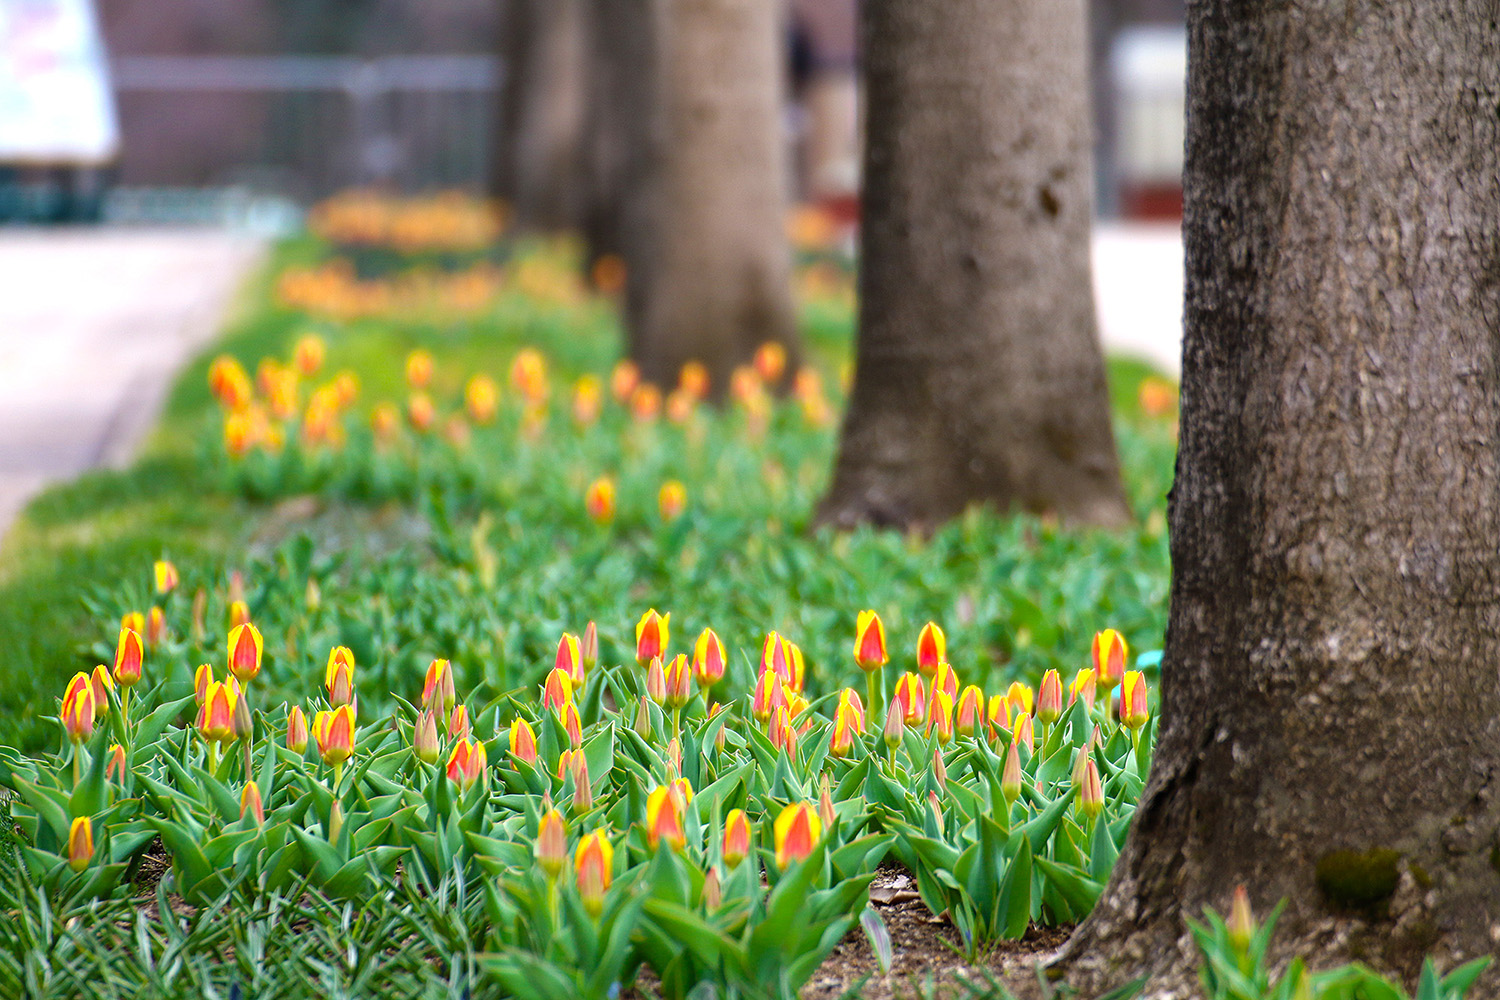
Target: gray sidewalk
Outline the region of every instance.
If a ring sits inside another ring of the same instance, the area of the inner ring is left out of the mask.
[[[30,496],[46,485],[97,465],[124,465],[152,424],[174,372],[197,350],[216,335],[238,287],[264,251],[263,239],[210,230],[0,230],[0,371],[5,389],[0,395],[0,537]]]

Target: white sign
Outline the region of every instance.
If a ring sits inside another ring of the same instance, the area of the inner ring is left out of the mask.
[[[108,79],[107,63],[92,0],[0,0],[0,164],[39,164],[98,165],[116,158],[119,146],[118,125]]]

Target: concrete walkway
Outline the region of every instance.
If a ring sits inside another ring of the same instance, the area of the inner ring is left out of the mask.
[[[208,230],[39,229],[0,231],[0,371],[5,389],[0,392],[0,537],[29,498],[47,484],[98,465],[124,465],[154,421],[174,373],[196,351],[216,336],[236,290],[266,248],[261,238]]]

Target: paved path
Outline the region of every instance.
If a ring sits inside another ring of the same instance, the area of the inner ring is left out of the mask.
[[[171,379],[181,365],[216,334],[239,285],[264,252],[263,239],[209,230],[72,229],[0,230],[0,433],[0,537],[29,497],[51,481],[67,478],[96,465],[123,466],[154,422]]]

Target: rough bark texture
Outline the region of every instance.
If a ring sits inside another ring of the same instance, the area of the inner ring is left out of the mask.
[[[506,72],[498,108],[497,147],[493,183],[496,193],[510,200],[522,225],[544,228],[567,228],[578,224],[582,210],[581,173],[583,160],[586,81],[584,20],[586,0],[507,0],[500,44]]]
[[[733,367],[748,361],[761,342],[781,341],[794,362],[798,352],[790,283],[790,258],[785,236],[787,165],[782,121],[779,5],[761,0],[652,0],[655,87],[651,107],[649,179],[642,193],[647,219],[626,250],[627,272],[643,272],[628,285],[629,347],[645,378],[666,387],[675,386],[682,364],[695,359],[708,366],[714,392],[725,390]]]
[[[845,527],[858,522],[925,527],[947,519],[975,501],[1058,514],[1071,521],[1116,524],[1127,519],[1110,423],[1104,371],[1096,331],[1089,253],[1091,179],[1083,0],[868,0],[863,6],[867,102],[857,373],[832,486],[820,519]]]
[[[1495,642],[1500,621],[1500,109],[1500,3],[1206,1],[1191,4],[1186,226],[1187,290],[1180,452],[1170,511],[1173,581],[1162,685],[1162,730],[1152,773],[1126,847],[1100,905],[1053,966],[1088,995],[1149,968],[1157,973],[1148,996],[1196,993],[1184,920],[1208,904],[1226,913],[1234,884],[1245,884],[1259,913],[1287,898],[1279,935],[1282,958],[1296,950],[1324,962],[1357,958],[1409,974],[1429,949],[1445,964],[1494,950],[1500,930],[1500,689]],[[1500,986],[1493,969],[1474,996],[1496,996]]]

